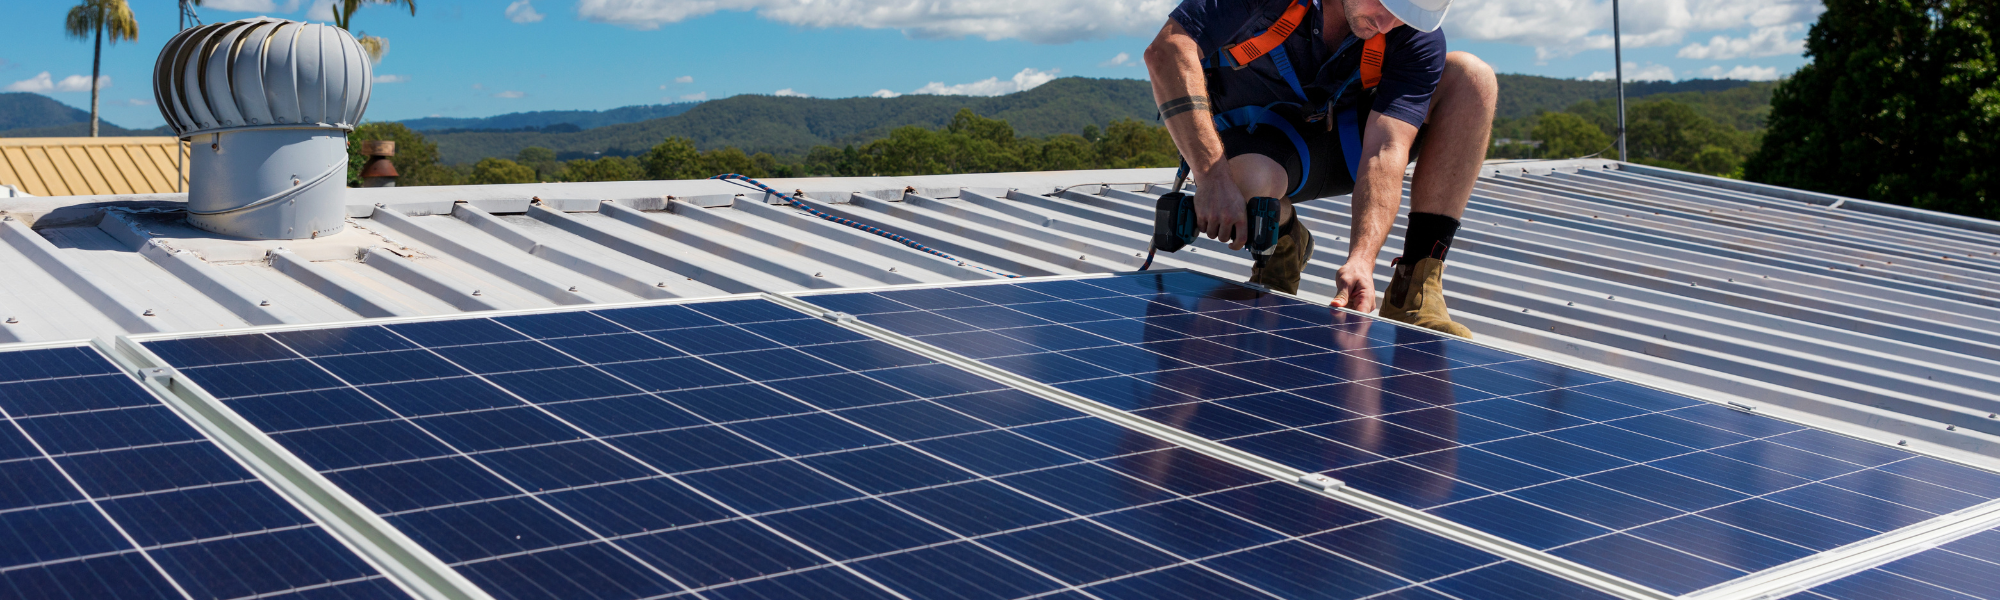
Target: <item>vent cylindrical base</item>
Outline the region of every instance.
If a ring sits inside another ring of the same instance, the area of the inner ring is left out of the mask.
[[[327,129],[248,129],[196,135],[191,141],[188,210],[189,224],[211,232],[256,239],[307,239],[339,232],[345,225],[345,191],[348,162],[345,131]]]

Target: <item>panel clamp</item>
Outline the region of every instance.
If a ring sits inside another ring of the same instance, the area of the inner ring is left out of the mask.
[[[1301,475],[1297,480],[1299,484],[1319,490],[1330,491],[1341,489],[1345,484],[1341,481],[1324,475],[1314,474]]]
[[[834,323],[850,323],[858,321],[858,318],[851,314],[838,311],[826,311],[820,315],[821,318]]]

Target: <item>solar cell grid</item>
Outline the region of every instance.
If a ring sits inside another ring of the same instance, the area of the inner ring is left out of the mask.
[[[1355,489],[1436,514],[1670,593],[1683,593],[2000,497],[2000,476],[1477,346],[1424,331],[1317,307],[1190,272],[1044,282],[804,296],[811,303],[857,314],[862,320],[1158,422],[1296,467],[1340,478]],[[994,316],[1005,309],[1034,320]],[[978,314],[979,322],[953,318],[953,314]]]
[[[22,598],[93,597],[228,598],[264,597],[381,598],[407,597],[397,588],[101,356],[87,347],[0,352],[0,509],[0,596]]]
[[[1867,598],[1932,598],[1956,600],[1980,599],[1985,600],[2000,599],[2000,579],[1993,575],[2000,572],[2000,529],[1991,529],[1953,542],[1821,585],[1798,597],[1855,600]]]
[[[1146,596],[1164,588],[1237,596],[1296,591],[1295,576],[1324,576],[1344,583],[1337,596],[1358,597],[1397,590],[1434,595],[1420,584],[1461,585],[1470,574],[1511,572],[1510,563],[965,373],[759,300],[227,337],[145,342],[195,382],[224,381],[247,393],[222,400],[475,582],[499,597],[635,597],[695,593],[712,597],[879,596],[887,589],[916,598],[1015,597],[1066,591],[1102,598]],[[642,345],[636,335],[680,355],[603,363],[535,364],[526,372],[462,372],[387,366],[383,359],[418,351],[479,361],[524,343],[588,348],[597,336]],[[1445,570],[1417,549],[1355,558],[1349,532],[1435,549],[1449,546],[1461,560]],[[1529,571],[1551,597],[1594,597],[1593,591]],[[732,377],[674,378],[665,372],[711,371]],[[299,369],[268,369],[286,363],[315,368],[338,388]],[[672,366],[635,367],[656,360],[685,361]],[[347,373],[371,383],[342,386]]]

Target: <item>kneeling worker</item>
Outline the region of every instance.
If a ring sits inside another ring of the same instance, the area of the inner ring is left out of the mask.
[[[1353,193],[1349,257],[1339,271],[1333,305],[1371,313],[1375,308],[1374,272],[1377,257],[1400,207],[1406,167],[1417,158],[1404,250],[1382,303],[1383,317],[1469,338],[1469,331],[1448,317],[1441,288],[1444,262],[1486,152],[1497,99],[1497,83],[1491,67],[1469,53],[1446,51],[1445,35],[1438,29],[1451,0],[1324,0],[1210,0],[1184,0],[1144,54],[1161,114],[1198,187],[1195,204],[1199,232],[1240,250],[1247,243],[1246,206],[1251,197],[1279,197],[1283,237],[1269,256],[1258,256],[1249,281],[1294,294],[1313,248],[1312,236],[1293,217],[1292,202]]]

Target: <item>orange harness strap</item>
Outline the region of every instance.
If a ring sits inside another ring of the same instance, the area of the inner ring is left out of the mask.
[[[1365,90],[1377,87],[1381,79],[1383,65],[1386,48],[1386,34],[1379,34],[1365,41],[1359,66],[1360,79]]]
[[[1226,49],[1237,65],[1246,65],[1263,56],[1272,49],[1280,45],[1294,32],[1305,16],[1307,9],[1306,2],[1295,2],[1263,33],[1251,39]]]

